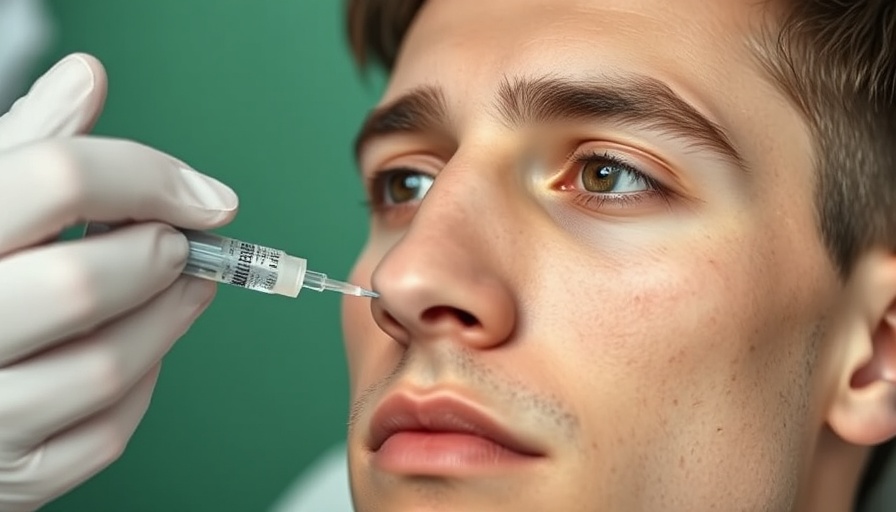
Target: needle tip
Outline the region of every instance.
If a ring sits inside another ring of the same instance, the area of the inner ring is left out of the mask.
[[[379,294],[375,292],[361,288],[360,291],[360,296],[365,297],[374,298],[378,298]]]

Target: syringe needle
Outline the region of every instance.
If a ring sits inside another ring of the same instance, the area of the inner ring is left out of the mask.
[[[359,286],[344,282],[328,278],[323,279],[323,289],[335,291],[348,295],[363,297],[377,298],[380,295],[375,292],[363,288]]]
[[[358,287],[359,291],[358,296],[365,297],[374,298],[378,298],[379,294],[373,291],[365,289]]]
[[[328,278],[326,274],[318,272],[306,270],[302,282],[302,287],[321,292],[325,290],[335,291],[343,294],[362,297],[378,298],[379,294],[356,285],[349,283]]]

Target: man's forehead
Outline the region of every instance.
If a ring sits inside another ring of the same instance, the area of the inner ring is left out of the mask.
[[[711,81],[710,70],[722,72],[736,62],[753,63],[748,39],[758,28],[762,10],[753,3],[740,0],[705,1],[699,0],[637,0],[632,2],[616,0],[489,0],[427,0],[406,35],[383,103],[388,102],[404,92],[441,76],[467,84],[484,81],[494,91],[507,76],[544,75],[556,72],[569,76],[576,71],[589,76],[613,67],[643,74],[650,74],[663,69],[680,69],[684,73],[706,73],[703,82]],[[704,66],[705,70],[689,69],[688,63]]]
[[[540,0],[492,0],[485,2],[478,0],[426,0],[415,20],[415,24],[423,19],[430,30],[436,27],[457,29],[456,24],[471,26],[476,25],[488,25],[499,29],[507,25],[534,31],[543,25],[565,27],[581,22],[599,31],[611,25],[621,25],[633,28],[661,25],[668,30],[689,30],[699,26],[703,31],[719,28],[731,30],[737,27],[745,27],[743,20],[760,15],[765,16],[777,3],[772,0],[554,0],[547,2]],[[521,27],[517,23],[524,19],[534,22]],[[706,25],[707,21],[714,21],[716,26]]]

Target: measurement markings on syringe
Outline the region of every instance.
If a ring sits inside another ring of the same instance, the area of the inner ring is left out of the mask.
[[[259,247],[257,255],[258,260],[264,264],[270,271],[265,276],[263,282],[263,286],[268,289],[273,289],[277,282],[281,251],[264,247]]]

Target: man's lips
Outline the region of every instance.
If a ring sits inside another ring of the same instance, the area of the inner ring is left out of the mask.
[[[418,399],[405,394],[394,394],[383,402],[373,415],[368,443],[376,464],[384,469],[397,473],[438,474],[488,466],[504,466],[542,457],[544,453],[506,428],[474,404],[452,396],[438,396]]]

